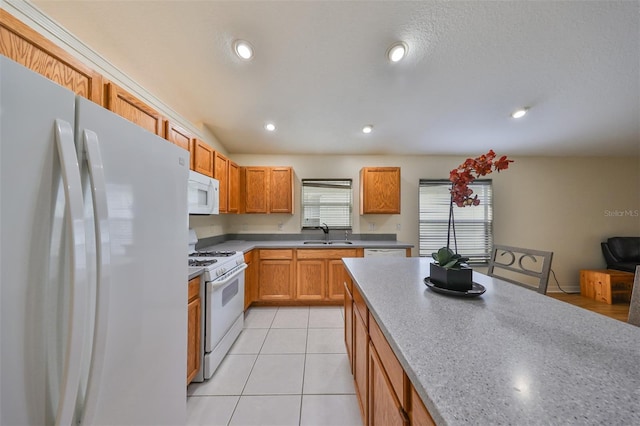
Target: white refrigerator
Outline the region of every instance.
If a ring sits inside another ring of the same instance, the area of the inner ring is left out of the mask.
[[[0,304],[0,425],[84,424],[89,425],[178,425],[186,423],[187,246],[188,240],[187,186],[189,153],[6,58],[0,56],[0,219],[1,225]]]

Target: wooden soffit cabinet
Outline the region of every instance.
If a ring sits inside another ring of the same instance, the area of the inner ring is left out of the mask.
[[[195,138],[193,134],[183,128],[168,120],[164,120],[164,138],[176,145],[190,152],[190,148]],[[193,158],[191,158],[190,162],[193,162]],[[191,169],[193,169],[193,164],[191,164]]]
[[[27,26],[3,9],[0,9],[0,54],[5,56],[38,73],[62,86],[68,88],[78,95],[102,105],[102,76],[76,59],[65,51]]]
[[[164,119],[160,113],[114,83],[109,82],[105,84],[104,107],[130,121],[161,137],[164,137],[163,123]]]

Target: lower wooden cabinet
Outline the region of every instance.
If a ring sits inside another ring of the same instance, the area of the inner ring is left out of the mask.
[[[411,386],[410,403],[410,417],[412,426],[435,426],[436,424],[413,386]]]
[[[381,360],[374,346],[371,342],[369,345],[368,410],[368,424],[372,426],[405,426],[409,424],[409,419],[402,407],[402,403],[399,400],[387,375]]]
[[[345,345],[355,383],[356,392],[364,426],[405,426],[410,425],[431,426],[436,424],[409,379],[375,319],[369,311],[356,285],[344,283]]]
[[[293,300],[295,296],[294,285],[294,271],[293,250],[289,249],[271,249],[267,250],[259,250],[258,295],[258,300],[263,301],[288,301]]]
[[[244,306],[245,312],[251,304],[256,300],[257,286],[257,265],[258,263],[254,257],[255,250],[252,250],[244,254],[244,260],[247,265],[247,269],[245,271],[245,299]]]
[[[350,370],[353,375],[353,298],[349,287],[346,282],[344,284],[344,334],[346,350],[350,364]]]
[[[200,367],[201,337],[201,308],[202,304],[200,296],[200,277],[192,278],[188,283],[188,311],[187,350],[187,378],[186,383],[189,384],[193,379],[197,373]]]
[[[361,414],[365,425],[368,425],[368,408],[367,404],[368,400],[368,346],[368,328],[366,322],[366,317],[362,318],[357,309],[353,309],[353,371],[356,393],[360,406]]]
[[[358,252],[363,249],[297,249],[296,254],[296,299],[302,301],[307,300],[341,302],[343,298],[345,281],[351,280],[345,269],[341,259],[351,257],[361,257]]]

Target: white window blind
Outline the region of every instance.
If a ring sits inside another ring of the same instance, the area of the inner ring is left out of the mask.
[[[302,228],[308,228],[317,227],[324,223],[333,229],[351,229],[352,225],[352,183],[351,179],[302,179]]]
[[[492,189],[491,180],[476,180],[469,186],[480,201],[480,205],[463,207],[453,206],[457,246],[457,252],[464,257],[470,257],[469,263],[488,263],[493,242],[492,213]],[[432,253],[447,245],[447,238],[449,211],[451,199],[449,190],[452,182],[446,180],[420,180],[419,191],[419,252],[420,256],[430,257]],[[449,248],[456,251],[452,230]]]

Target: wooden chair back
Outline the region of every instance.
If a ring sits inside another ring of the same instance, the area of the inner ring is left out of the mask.
[[[491,276],[531,289],[535,290],[539,293],[546,294],[553,253],[554,252],[543,251],[500,245],[494,245],[490,259],[487,275]]]
[[[640,327],[640,266],[636,266],[635,274],[634,279],[630,304],[628,323],[635,325]]]

